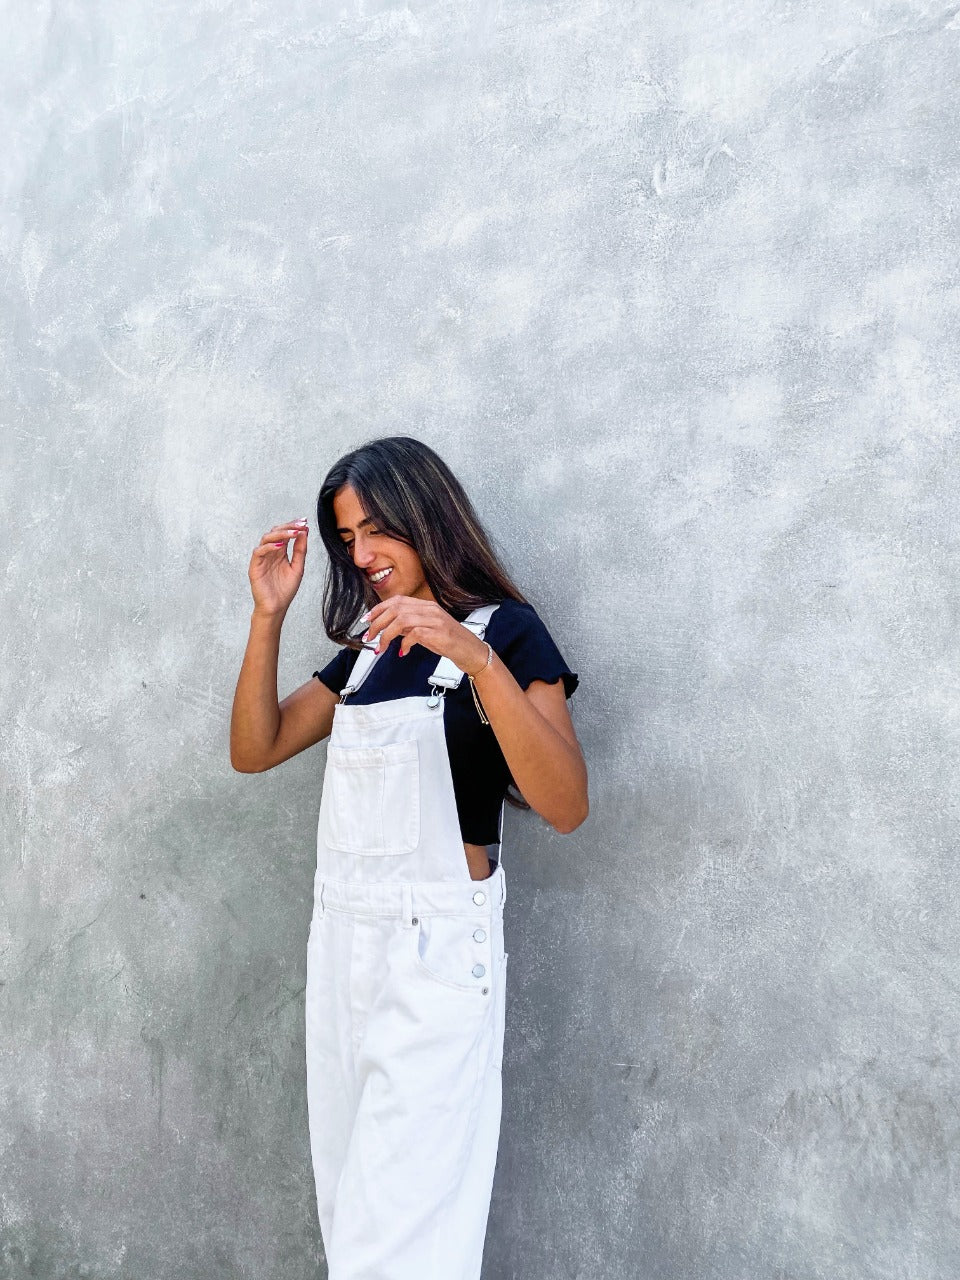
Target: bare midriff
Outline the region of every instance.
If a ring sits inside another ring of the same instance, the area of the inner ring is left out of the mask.
[[[469,871],[472,879],[477,880],[488,879],[491,873],[488,854],[485,846],[463,842]]]

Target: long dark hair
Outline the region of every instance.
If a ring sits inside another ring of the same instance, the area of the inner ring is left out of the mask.
[[[337,491],[347,483],[356,493],[364,511],[386,533],[412,546],[421,561],[426,581],[438,603],[461,621],[477,606],[508,598],[528,603],[504,569],[460,482],[438,454],[421,441],[403,435],[374,439],[340,457],[325,477],[317,501],[318,528],[330,558],[322,603],[324,627],[331,640],[357,649],[361,645],[350,633],[360,613],[379,602],[365,575],[355,565],[338,531],[332,504]],[[530,809],[511,779],[505,800],[515,808]]]
[[[383,532],[410,545],[421,560],[425,578],[437,602],[461,622],[477,606],[508,598],[527,603],[501,564],[463,488],[445,462],[428,445],[408,436],[392,436],[372,440],[342,456],[331,468],[321,486],[317,506],[318,528],[330,558],[322,602],[324,628],[332,641],[358,649],[361,644],[350,635],[359,615],[380,601],[364,574],[356,567],[337,530],[333,507],[334,495],[345,484],[354,489],[364,511]]]

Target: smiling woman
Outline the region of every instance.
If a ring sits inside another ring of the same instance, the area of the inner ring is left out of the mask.
[[[354,564],[367,578],[381,599],[391,595],[404,594],[412,597],[432,599],[420,558],[409,544],[378,529],[374,518],[367,516],[355,490],[347,484],[334,493],[333,508],[337,531]]]
[[[280,627],[305,571],[306,523],[273,527],[254,551],[249,572],[255,607],[231,722],[231,761],[239,771],[261,772],[330,735],[318,823],[314,907],[307,952],[306,1047],[309,1122],[318,1211],[331,1280],[367,1275],[407,1280],[442,1274],[478,1280],[499,1137],[506,972],[503,926],[506,883],[502,865],[487,854],[501,845],[503,804],[512,782],[530,807],[559,832],[572,832],[587,816],[587,772],[566,704],[578,683],[539,617],[501,567],[460,483],[433,450],[408,436],[372,441],[337,461],[323,482],[317,504],[318,529],[330,558],[322,608],[326,633],[343,647],[313,678],[278,704],[276,682]],[[292,560],[283,548],[294,537]]]

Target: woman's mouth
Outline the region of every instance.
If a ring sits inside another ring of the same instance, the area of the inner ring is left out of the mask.
[[[387,568],[368,575],[370,583],[376,587],[380,585],[385,581],[392,571],[392,568]]]

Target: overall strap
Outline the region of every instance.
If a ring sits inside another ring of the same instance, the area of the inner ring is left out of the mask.
[[[374,648],[379,636],[373,638],[370,647],[364,647],[359,653],[349,676],[348,683],[344,685],[341,691],[340,702],[343,703],[349,695],[354,693],[360,687],[374,665],[381,655],[374,652]]]
[[[440,700],[448,689],[455,689],[459,686],[464,674],[448,657],[441,657],[429,680],[433,691],[427,703],[431,706],[437,706]],[[499,606],[499,602],[478,607],[471,612],[461,624],[483,639],[491,617]]]

